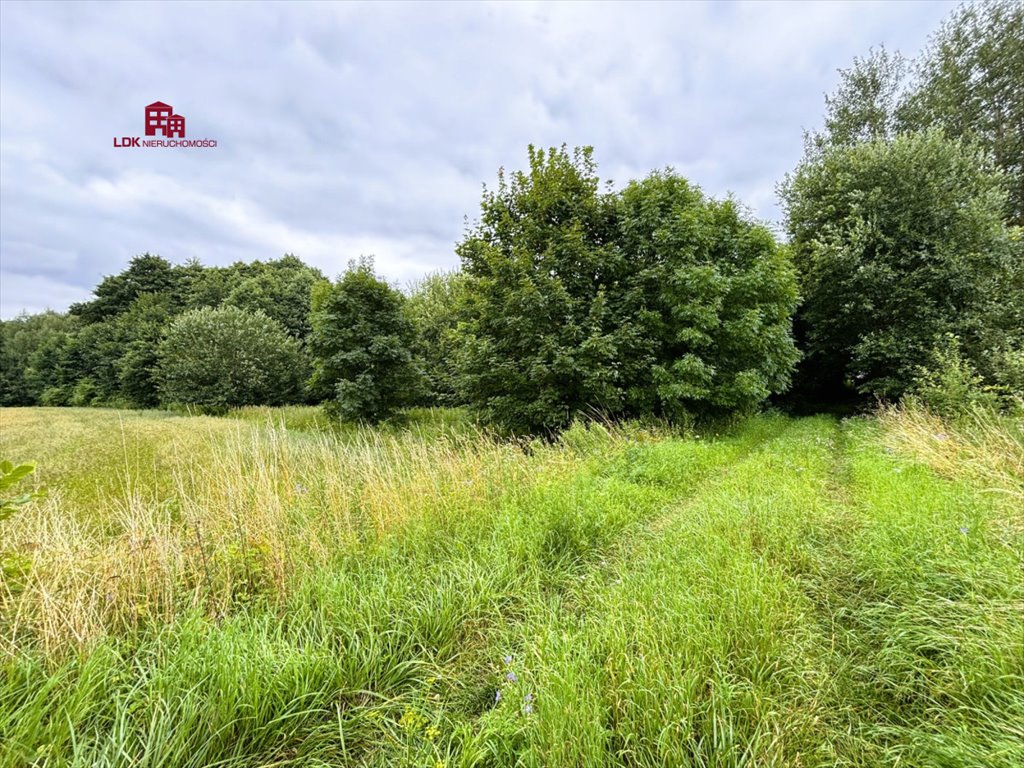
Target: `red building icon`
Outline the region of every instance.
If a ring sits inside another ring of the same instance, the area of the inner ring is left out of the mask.
[[[155,136],[159,133],[168,138],[185,138],[185,120],[183,116],[174,114],[173,106],[158,101],[145,106],[145,136]]]

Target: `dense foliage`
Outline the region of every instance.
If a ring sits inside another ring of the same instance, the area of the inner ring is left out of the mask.
[[[292,338],[304,345],[308,333],[311,285],[324,276],[292,255],[268,262],[239,263],[226,267],[205,267],[194,261],[177,266],[158,256],[146,254],[133,258],[124,272],[104,278],[95,289],[93,300],[73,305],[66,316],[50,312],[5,322],[0,327],[0,405],[121,405],[152,408],[160,401],[155,376],[158,346],[174,318],[193,308],[233,306],[251,312],[259,311],[281,324]]]
[[[457,248],[464,267],[467,308],[460,362],[462,392],[486,420],[525,431],[564,426],[580,413],[601,413],[613,416],[654,414],[670,416],[750,410],[771,393],[784,389],[797,354],[788,327],[796,299],[794,275],[769,232],[743,219],[734,203],[710,201],[673,172],[655,173],[618,194],[602,193],[590,149],[531,150],[529,171],[499,176],[498,189],[484,193],[480,221]]]
[[[824,405],[856,395],[897,398],[911,391],[952,411],[940,393],[956,391],[961,404],[988,402],[1013,407],[1024,401],[1024,230],[1024,2],[1000,0],[957,9],[915,60],[881,48],[855,59],[826,100],[824,125],[806,136],[804,159],[780,187],[791,242],[782,246],[732,199],[713,200],[671,170],[655,172],[618,190],[601,185],[591,149],[530,149],[527,170],[500,174],[496,188],[484,191],[480,214],[457,247],[461,270],[427,277],[402,294],[375,276],[370,262],[356,264],[335,284],[294,256],[229,266],[175,265],[151,253],[138,256],[121,273],[103,278],[90,300],[72,306],[67,314],[45,313],[0,323],[0,405],[108,405],[153,407],[177,392],[168,378],[159,390],[166,334],[186,312],[229,307],[268,318],[294,342],[284,348],[300,372],[312,363],[313,375],[301,393],[290,383],[263,389],[267,403],[297,398],[330,404],[329,411],[345,419],[377,421],[409,405],[466,405],[484,421],[516,433],[559,430],[581,413],[615,418],[653,415],[674,419],[750,412],[771,395],[786,390],[798,358],[796,395]],[[202,327],[222,340],[232,338],[242,314],[204,313]],[[225,394],[180,394],[187,402],[257,402],[231,384]]]
[[[750,412],[771,394],[785,390],[798,355],[791,333],[791,320],[797,301],[796,277],[787,251],[779,247],[768,230],[745,219],[734,200],[713,201],[674,172],[654,173],[640,182],[633,182],[622,192],[619,213],[619,243],[627,268],[620,285],[622,313],[635,330],[624,356],[632,373],[627,401],[635,412],[665,414]]]
[[[949,17],[917,60],[909,60],[897,52],[879,49],[855,60],[852,67],[840,71],[841,81],[835,92],[826,98],[826,117],[823,131],[810,136],[809,147],[813,150],[879,138],[891,139],[898,134],[940,128],[947,137],[966,140],[983,148],[1006,175],[1007,213],[1014,223],[1024,226],[1024,12],[1024,4],[1017,0],[995,0],[991,2],[964,4]]]
[[[310,348],[314,367],[310,388],[313,393],[330,401],[330,409],[344,419],[372,422],[383,420],[399,408],[415,404],[422,386],[421,374],[411,352],[415,339],[415,328],[403,311],[405,296],[374,274],[372,262],[366,259],[353,263],[336,283],[322,282],[313,287],[312,302]]]
[[[808,137],[804,161],[780,188],[806,300],[797,318],[798,341],[807,353],[797,380],[799,393],[821,403],[852,390],[895,398],[912,389],[951,410],[935,393],[944,386],[961,393],[961,405],[980,400],[1013,406],[1024,398],[1024,234],[1013,226],[1024,221],[1024,2],[1000,1],[962,6],[952,14],[916,61],[879,48],[841,72],[840,85],[827,99],[824,129]]]
[[[457,405],[461,403],[461,394],[458,387],[456,364],[459,345],[458,322],[465,306],[465,276],[460,271],[430,274],[412,285],[404,310],[415,329],[414,353],[424,374],[423,403],[430,405]]]
[[[259,404],[277,405],[296,401],[300,396],[304,370],[302,353],[298,341],[288,336],[281,324],[259,311],[251,312],[231,306],[218,308],[202,308],[189,311],[176,318],[159,346],[157,377],[162,402],[220,408]]]
[[[1024,297],[1013,290],[1014,275],[1022,268],[1020,242],[1002,221],[1005,201],[1001,174],[989,168],[981,152],[932,132],[834,147],[802,164],[782,188],[804,299],[801,320],[809,376],[826,389],[846,380],[863,392],[898,398],[911,386],[917,368],[926,364],[937,341],[950,332],[961,338],[964,354],[983,367],[994,345],[1009,343],[1014,327],[999,328],[1002,302],[1019,303]]]
[[[48,311],[34,315],[23,315],[12,320],[0,323],[0,406],[27,406],[41,403],[44,392],[59,384],[59,364],[69,339],[77,326],[76,318]]]

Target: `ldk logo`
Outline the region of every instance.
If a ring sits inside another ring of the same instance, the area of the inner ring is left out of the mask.
[[[163,147],[203,148],[216,147],[218,142],[213,139],[185,140],[185,117],[175,114],[172,106],[160,101],[145,106],[145,133],[146,137],[161,135],[166,139],[143,139],[139,137],[114,137],[113,146],[119,148]]]

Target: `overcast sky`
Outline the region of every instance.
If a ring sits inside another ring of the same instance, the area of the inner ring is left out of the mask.
[[[953,7],[952,3],[544,4],[391,4],[215,3],[53,4],[0,2],[0,314],[7,319],[20,311],[61,310],[86,296],[103,275],[119,272],[133,255],[150,251],[179,264],[193,257],[208,265],[276,258],[289,251],[334,276],[357,255],[375,255],[378,271],[399,283],[458,263],[452,248],[478,210],[482,183],[494,183],[498,167],[522,168],[528,145],[593,145],[602,178],[620,184],[660,167],[673,166],[715,197],[733,192],[762,220],[779,220],[774,186],[802,155],[802,130],[820,125],[824,94],[837,84],[837,70],[878,43],[914,55]],[[214,149],[114,148],[114,137],[144,137],[144,106],[160,99],[186,118],[187,139],[216,138]]]

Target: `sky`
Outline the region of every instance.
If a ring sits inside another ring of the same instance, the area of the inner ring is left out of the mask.
[[[757,218],[778,227],[781,215],[774,187],[801,158],[804,130],[821,126],[825,95],[839,82],[837,70],[878,44],[915,55],[955,5],[947,2],[655,3],[373,3],[42,3],[0,2],[0,317],[66,307],[87,297],[103,276],[121,271],[133,256],[149,251],[179,264],[194,258],[207,265],[273,259],[290,252],[334,277],[360,255],[373,255],[378,272],[399,285],[458,264],[453,248],[478,213],[483,184],[495,184],[498,168],[524,168],[528,146],[593,146],[601,178],[620,186],[657,168],[673,167],[714,197],[734,194]],[[186,139],[216,139],[216,148],[114,147],[115,139],[144,136],[144,107],[162,100],[186,119]]]

